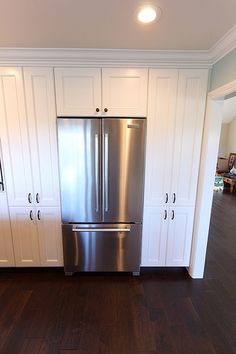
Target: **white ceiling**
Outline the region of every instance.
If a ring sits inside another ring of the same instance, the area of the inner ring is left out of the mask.
[[[212,46],[229,30],[236,24],[236,0],[152,0],[148,1],[134,0],[0,0],[0,47],[71,48],[99,48],[177,50],[206,50]],[[140,4],[149,2],[160,6],[163,12],[160,21],[151,25],[140,25],[135,20],[135,13]]]
[[[223,113],[223,123],[230,123],[235,117],[236,119],[236,96],[233,97],[228,99],[227,98],[224,102]]]

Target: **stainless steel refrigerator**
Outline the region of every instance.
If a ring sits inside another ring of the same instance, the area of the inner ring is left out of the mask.
[[[62,215],[62,223],[64,266],[65,273],[69,275],[77,271],[128,271],[138,274],[140,268],[142,217],[143,207],[144,171],[146,124],[145,118],[136,119],[122,118],[63,118],[57,117],[60,180]]]

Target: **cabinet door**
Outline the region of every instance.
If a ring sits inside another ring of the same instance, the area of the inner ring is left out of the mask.
[[[188,266],[189,264],[190,255],[192,238],[192,234],[194,213],[194,207],[177,207],[170,210],[169,215],[168,240],[167,245],[167,249],[166,266]]]
[[[0,267],[8,267],[13,266],[15,265],[13,247],[11,231],[9,216],[6,195],[5,193],[0,193]]]
[[[34,199],[35,203],[44,206],[59,206],[59,187],[58,168],[57,151],[56,128],[56,120],[55,101],[54,88],[53,69],[49,68],[24,68],[24,76],[27,114],[28,118],[29,136],[30,140],[32,173],[34,185]]]
[[[56,101],[57,107],[57,116],[92,116],[97,115],[96,108],[98,108],[101,112],[101,69],[93,68],[55,68]]]
[[[144,210],[143,231],[142,240],[142,255],[141,266],[164,266],[166,259],[166,246],[168,226],[168,211],[160,207],[145,207]]]
[[[178,72],[177,70],[154,69],[149,72],[149,94],[148,107],[147,130],[146,163],[145,190],[145,206],[157,206],[169,202],[169,193],[171,178],[171,172],[173,161],[172,157],[173,151],[174,129],[176,109],[176,100],[177,90]]]
[[[60,208],[50,207],[43,207],[45,208],[36,209],[37,223],[39,239],[40,257],[42,266],[63,266],[62,247],[61,222],[60,213]]]
[[[20,68],[0,68],[0,115],[1,135],[2,151],[4,162],[7,193],[9,206],[23,206],[28,204],[28,195],[33,193],[31,170],[30,158],[26,117],[23,84],[22,73]]]
[[[102,70],[102,114],[105,114],[109,116],[132,117],[146,117],[147,113],[147,85],[148,73],[147,69],[117,68],[107,68]],[[104,109],[108,109],[108,113],[105,113]]]
[[[208,71],[204,69],[188,69],[184,70],[180,70],[179,79],[177,105],[176,115],[175,138],[172,163],[173,168],[172,175],[171,202],[175,201],[176,206],[193,206],[195,203],[198,175],[200,156],[202,135],[205,107],[206,93],[207,87]]]
[[[28,207],[10,207],[11,226],[12,230],[13,242],[15,256],[16,266],[25,267],[40,266],[39,251],[38,237],[37,228],[37,223],[34,210]]]

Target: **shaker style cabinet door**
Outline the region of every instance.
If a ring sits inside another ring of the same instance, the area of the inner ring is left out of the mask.
[[[151,69],[149,75],[149,93],[148,106],[147,129],[146,161],[145,178],[145,193],[144,206],[157,206],[165,204],[168,204],[170,196],[169,194],[171,179],[171,173],[173,162],[173,156],[172,158],[174,139],[174,134],[176,107],[176,102],[178,78],[178,70],[171,69],[167,70],[163,69]]]
[[[168,236],[167,248],[166,263],[167,266],[188,266],[189,264],[191,248],[192,238],[192,233],[194,213],[194,207],[177,207],[169,210],[170,215],[169,219]]]
[[[60,208],[54,207],[43,207],[39,209],[35,209],[36,217],[37,221],[37,225],[39,240],[39,246],[40,254],[41,266],[63,266],[62,255],[62,238],[61,231],[60,212]]]
[[[0,267],[7,267],[14,266],[15,264],[14,256],[12,239],[10,222],[8,208],[7,204],[6,195],[5,193],[0,193]]]
[[[104,68],[102,71],[102,113],[108,116],[133,117],[147,117],[147,93],[148,73],[148,69],[119,68]]]
[[[172,163],[172,176],[170,192],[170,201],[176,206],[194,206],[195,204],[199,166],[203,126],[208,76],[208,70],[202,69],[181,69],[179,72],[179,77],[177,103],[174,145]]]
[[[55,68],[55,80],[56,94],[57,116],[94,116],[101,112],[101,69],[95,68]]]
[[[157,206],[158,207],[145,207],[144,213],[143,228],[143,234],[142,257],[142,266],[165,266],[166,258],[167,233],[168,227],[167,210]]]
[[[33,186],[32,181],[30,157],[27,124],[25,108],[25,101],[22,74],[22,70],[19,68],[7,68],[0,68],[0,120],[1,132],[2,154],[3,155],[8,202],[9,206],[21,206],[30,205],[32,202]]]
[[[15,257],[16,266],[25,267],[40,266],[39,246],[35,212],[34,208],[26,207],[10,207],[11,226],[12,230],[13,241]]]
[[[34,190],[33,201],[36,206],[59,206],[59,186],[58,167],[57,150],[56,127],[56,115],[55,102],[54,85],[53,68],[23,68],[24,78],[26,102],[26,107],[28,120],[29,136],[31,155],[31,160]]]

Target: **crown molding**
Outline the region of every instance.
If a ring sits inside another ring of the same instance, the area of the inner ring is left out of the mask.
[[[214,64],[221,59],[230,52],[236,48],[236,25],[235,25],[222,37],[210,48],[209,53],[209,54],[211,58],[212,64]]]
[[[113,66],[152,67],[204,67],[208,68],[211,66],[211,62],[208,51],[183,51],[139,50],[117,49],[95,49],[77,48],[79,49],[53,48],[0,48],[0,65],[5,66],[13,65],[36,66],[84,66],[88,67],[95,66]]]
[[[113,66],[140,67],[200,67],[209,68],[231,51],[236,48],[236,24],[213,46],[208,50],[150,50],[116,49],[99,49],[77,48],[0,48],[0,66],[52,66],[56,67],[63,66],[84,66],[88,67],[97,66],[104,66],[109,67]]]

